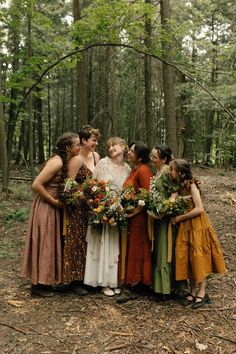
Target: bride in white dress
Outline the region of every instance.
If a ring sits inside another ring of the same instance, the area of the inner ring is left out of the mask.
[[[117,288],[118,284],[118,271],[119,249],[119,231],[117,226],[111,226],[105,223],[101,229],[89,224],[86,238],[87,244],[87,251],[85,272],[84,283],[93,287],[102,286],[104,294],[108,296],[112,296],[120,293],[120,289]],[[93,173],[93,178],[109,181],[112,186],[116,188],[118,192],[121,192],[124,181],[130,172],[130,168],[124,160],[126,152],[127,146],[124,140],[118,137],[115,137],[108,140],[107,145],[109,156],[104,158],[99,161]]]

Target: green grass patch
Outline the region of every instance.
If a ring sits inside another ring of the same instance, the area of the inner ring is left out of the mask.
[[[3,239],[0,245],[0,260],[11,259],[18,257],[16,250],[17,248],[17,250],[23,247],[24,242],[20,240],[14,240]]]
[[[29,217],[29,209],[27,208],[19,208],[17,209],[10,209],[6,212],[4,213],[3,217],[4,223],[11,224],[15,222],[21,221],[20,222],[26,221]]]

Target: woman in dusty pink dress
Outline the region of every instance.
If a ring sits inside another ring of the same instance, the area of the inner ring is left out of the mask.
[[[67,174],[67,167],[69,159],[73,156],[79,154],[80,144],[80,140],[78,135],[73,133],[64,133],[58,140],[56,146],[56,152],[46,163],[44,167],[35,180],[32,187],[36,194],[33,200],[26,239],[23,266],[23,276],[31,278],[32,284],[31,293],[37,295],[47,297],[53,296],[55,293],[51,291],[50,286],[62,282],[62,254],[60,209],[64,206],[59,200],[59,192],[60,186]]]

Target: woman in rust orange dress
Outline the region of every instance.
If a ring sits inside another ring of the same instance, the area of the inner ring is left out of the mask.
[[[152,282],[151,275],[151,242],[149,238],[147,222],[148,218],[146,211],[141,207],[137,207],[133,213],[129,214],[128,229],[127,256],[127,262],[125,283],[134,286],[140,283],[150,286]],[[137,192],[139,188],[144,188],[148,190],[150,185],[150,179],[153,174],[148,164],[150,151],[147,145],[141,142],[136,142],[131,144],[128,152],[127,159],[133,167],[123,186],[133,185]]]

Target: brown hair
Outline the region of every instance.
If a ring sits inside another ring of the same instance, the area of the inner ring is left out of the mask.
[[[84,125],[86,126],[83,126],[81,130],[78,131],[78,134],[82,143],[82,139],[88,140],[92,135],[95,135],[98,139],[101,136],[99,130],[94,128],[89,125]]]
[[[154,147],[155,150],[156,148],[157,152],[157,153],[160,159],[166,159],[166,164],[170,164],[169,163],[172,159],[172,150],[170,149],[168,145],[162,144],[164,145],[159,145],[159,144]]]
[[[174,166],[176,170],[179,174],[179,182],[184,186],[190,187],[190,184],[195,183],[198,189],[200,190],[199,185],[200,187],[201,182],[198,179],[194,178],[192,174],[190,165],[188,161],[183,159],[175,159],[170,162],[171,165],[175,165]]]

